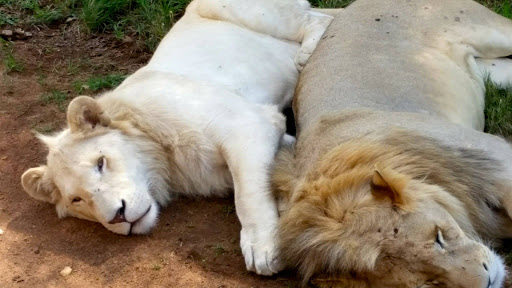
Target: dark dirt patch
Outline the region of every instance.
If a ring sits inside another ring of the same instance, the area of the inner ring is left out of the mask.
[[[54,89],[67,94],[64,105],[77,94],[73,88],[73,82],[93,76],[114,73],[129,74],[146,63],[150,56],[136,41],[127,43],[115,39],[111,36],[102,35],[92,38],[80,32],[79,27],[72,24],[32,31],[35,35],[28,40],[14,41],[14,57],[22,61],[24,66],[23,71],[6,74],[3,65],[0,72],[0,229],[5,231],[0,237],[0,287],[293,287],[297,285],[292,274],[283,274],[270,278],[258,276],[247,272],[239,246],[239,223],[231,208],[233,204],[233,199],[179,199],[163,210],[158,226],[151,235],[126,237],[111,233],[99,224],[73,218],[59,220],[52,206],[32,199],[22,190],[20,178],[25,169],[45,163],[46,150],[33,135],[33,129],[46,133],[58,130],[64,125],[65,114],[54,103],[44,104],[41,97]],[[72,266],[73,272],[64,278],[58,273],[66,266]]]

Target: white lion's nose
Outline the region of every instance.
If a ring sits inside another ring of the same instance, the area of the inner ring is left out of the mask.
[[[122,200],[122,205],[117,211],[113,219],[108,222],[110,224],[114,224],[119,223],[128,222],[125,217],[125,202],[126,201]]]

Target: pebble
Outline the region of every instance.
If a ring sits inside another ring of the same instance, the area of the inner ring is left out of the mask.
[[[132,43],[134,41],[131,37],[126,35],[123,39],[123,41],[122,39],[123,43]]]
[[[0,231],[0,235],[4,234],[4,232],[1,228]]]
[[[11,36],[13,35],[13,31],[11,30],[2,30],[0,33],[0,35],[5,36]]]
[[[7,158],[9,157],[5,156],[0,159],[2,160],[7,160]]]
[[[68,266],[67,266],[62,270],[60,271],[60,275],[64,277],[65,277],[71,274],[72,270],[72,268]]]

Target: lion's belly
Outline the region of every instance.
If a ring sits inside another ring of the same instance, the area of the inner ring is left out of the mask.
[[[298,86],[295,106],[299,113],[298,123],[303,126],[321,114],[327,114],[343,110],[366,108],[373,110],[393,112],[410,112],[428,115],[479,130],[483,130],[484,118],[483,112],[484,104],[483,82],[477,71],[473,56],[474,50],[456,37],[462,38],[467,27],[455,21],[445,21],[442,17],[443,13],[433,13],[423,7],[427,1],[404,3],[395,9],[389,9],[389,1],[380,2],[362,0],[355,3],[341,15],[334,19],[302,73]],[[439,21],[444,21],[445,25],[438,25]]]
[[[163,40],[150,62],[145,69],[172,73],[184,76],[190,79],[222,86],[240,95],[253,102],[265,104],[276,104],[282,107],[291,100],[298,76],[294,61],[295,55],[299,47],[298,43],[280,40],[272,37],[254,32],[226,22],[204,19],[182,19]]]

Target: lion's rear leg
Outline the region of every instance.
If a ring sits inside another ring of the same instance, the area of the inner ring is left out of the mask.
[[[254,0],[196,0],[196,11],[201,17],[220,20],[227,21],[254,31],[281,39],[297,42],[302,44],[295,58],[296,66],[300,71],[316,47],[324,32],[332,20],[332,17],[318,12],[312,11],[308,2],[304,0],[259,0],[255,3]]]
[[[333,18],[327,15],[313,11],[308,11],[308,17],[303,27],[304,34],[303,35],[302,44],[295,58],[295,64],[298,70],[301,71],[315,49],[318,43],[322,37],[325,31],[330,24]]]

